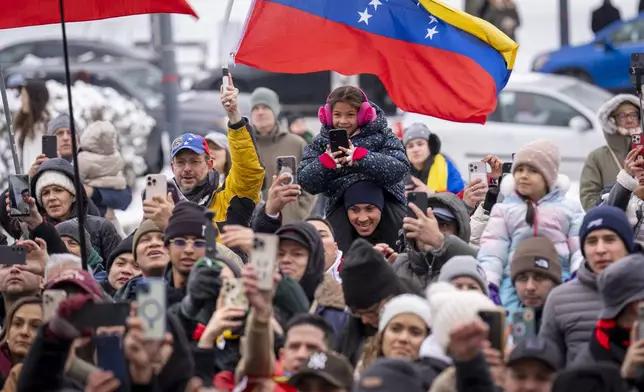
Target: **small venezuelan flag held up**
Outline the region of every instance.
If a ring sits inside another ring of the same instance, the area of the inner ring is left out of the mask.
[[[511,73],[518,48],[517,44],[490,24],[435,0],[302,0],[254,0],[235,58],[236,62],[269,71],[295,74],[331,70],[347,75],[365,73],[377,75],[398,107],[406,111],[424,114],[452,121],[484,123],[488,114],[495,109],[497,96],[506,85]]]

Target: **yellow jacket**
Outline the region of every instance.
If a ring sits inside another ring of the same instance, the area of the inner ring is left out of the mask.
[[[214,219],[220,230],[224,224],[235,224],[249,227],[253,212],[260,199],[260,194],[265,175],[265,171],[260,161],[255,144],[252,127],[244,117],[240,123],[229,125],[227,136],[230,150],[231,167],[223,185],[216,190],[208,206],[215,214]]]

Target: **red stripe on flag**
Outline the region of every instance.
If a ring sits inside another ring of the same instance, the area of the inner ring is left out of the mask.
[[[191,15],[197,17],[195,12],[185,0],[64,0],[65,16],[66,22],[76,22],[98,20],[133,15],[163,13]],[[0,29],[52,24],[61,22],[58,0],[4,0],[2,4],[2,12],[0,16]]]
[[[373,34],[292,8],[268,1],[259,1],[248,21],[245,36],[235,56],[237,62],[272,72],[293,73],[304,73],[331,70],[347,75],[366,73],[377,75],[398,107],[405,111],[427,114],[452,121],[484,123],[487,115],[496,108],[496,86],[493,78],[472,59],[449,51],[389,38]]]

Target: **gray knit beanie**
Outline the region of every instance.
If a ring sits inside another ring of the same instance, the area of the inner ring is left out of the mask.
[[[279,97],[276,92],[270,89],[264,87],[260,87],[255,89],[251,95],[251,108],[254,108],[255,106],[260,104],[265,105],[270,108],[276,118],[279,117],[281,110],[281,106],[279,101]]]
[[[484,293],[488,296],[488,287],[484,270],[479,265],[477,260],[471,256],[454,256],[445,263],[441,269],[438,279],[439,282],[444,282],[451,283],[452,280],[461,277],[467,277],[471,278],[477,282]]]
[[[79,226],[77,218],[75,218],[59,223],[55,227],[60,237],[68,237],[72,239],[80,245],[80,237]],[[89,257],[93,248],[91,237],[90,233],[84,228],[84,233],[85,239],[87,256]]]
[[[69,115],[65,114],[62,114],[49,121],[47,129],[47,135],[55,135],[56,131],[61,128],[71,128],[71,119]],[[81,130],[74,120],[74,125],[77,134],[80,138]]]

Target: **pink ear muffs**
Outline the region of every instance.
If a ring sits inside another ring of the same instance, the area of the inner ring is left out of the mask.
[[[375,120],[377,116],[376,109],[369,104],[367,96],[364,91],[358,88],[364,98],[364,100],[359,110],[357,115],[358,119],[358,126],[362,127]],[[330,94],[324,106],[320,107],[318,111],[318,117],[322,125],[324,125],[329,127],[333,127],[332,110],[329,100]]]

